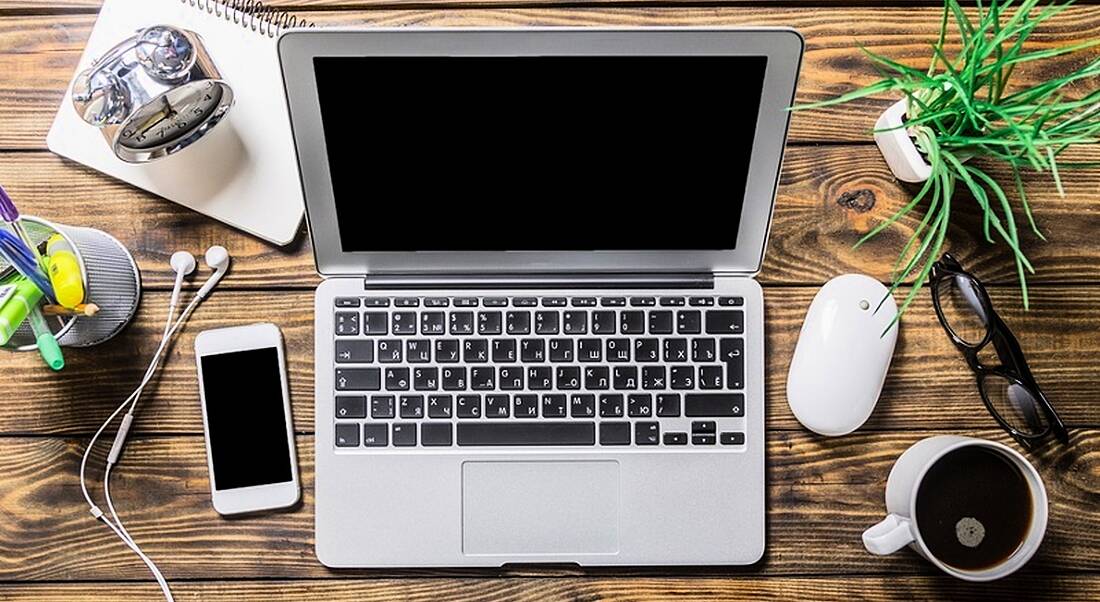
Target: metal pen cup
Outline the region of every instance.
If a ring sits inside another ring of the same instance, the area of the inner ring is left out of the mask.
[[[96,229],[55,224],[37,217],[23,216],[22,221],[31,241],[40,246],[53,234],[60,234],[72,248],[80,267],[84,282],[85,300],[99,306],[100,310],[95,316],[47,316],[47,323],[62,347],[87,347],[103,343],[117,334],[131,321],[137,310],[141,293],[140,273],[134,259],[127,249],[113,236]],[[30,325],[25,322],[2,348],[17,351],[32,351],[36,349],[34,336]],[[0,256],[0,274],[8,272],[11,266]]]

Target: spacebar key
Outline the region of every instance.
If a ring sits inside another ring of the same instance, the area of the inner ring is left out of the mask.
[[[545,446],[568,445],[595,445],[595,424],[591,422],[572,422],[506,423],[484,423],[474,422],[457,424],[457,445],[462,446]]]
[[[686,394],[684,408],[686,417],[739,417],[744,415],[744,395],[739,393],[718,393],[714,394]]]

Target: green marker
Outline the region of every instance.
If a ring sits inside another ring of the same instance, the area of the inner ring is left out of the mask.
[[[55,371],[61,370],[64,366],[64,358],[59,345],[36,302],[30,311],[29,319],[31,327],[36,339],[38,350],[43,359],[50,368]]]
[[[6,344],[31,312],[31,308],[36,307],[42,296],[42,291],[35,286],[30,280],[22,277],[8,284],[14,288],[7,294],[7,299],[0,308],[0,345]]]

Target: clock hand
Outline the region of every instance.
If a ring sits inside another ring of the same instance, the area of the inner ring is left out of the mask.
[[[157,125],[164,121],[173,117],[178,114],[171,106],[168,102],[166,98],[162,98],[166,108],[153,116],[141,126],[142,129],[139,135],[143,135]]]

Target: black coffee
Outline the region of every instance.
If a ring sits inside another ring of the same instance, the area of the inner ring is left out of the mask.
[[[946,564],[960,570],[984,570],[1000,564],[1012,556],[1025,541],[1030,525],[1033,504],[1027,479],[1017,466],[1000,453],[985,447],[967,446],[950,452],[939,459],[927,472],[918,490],[915,509],[916,519],[921,536],[932,554]]]

